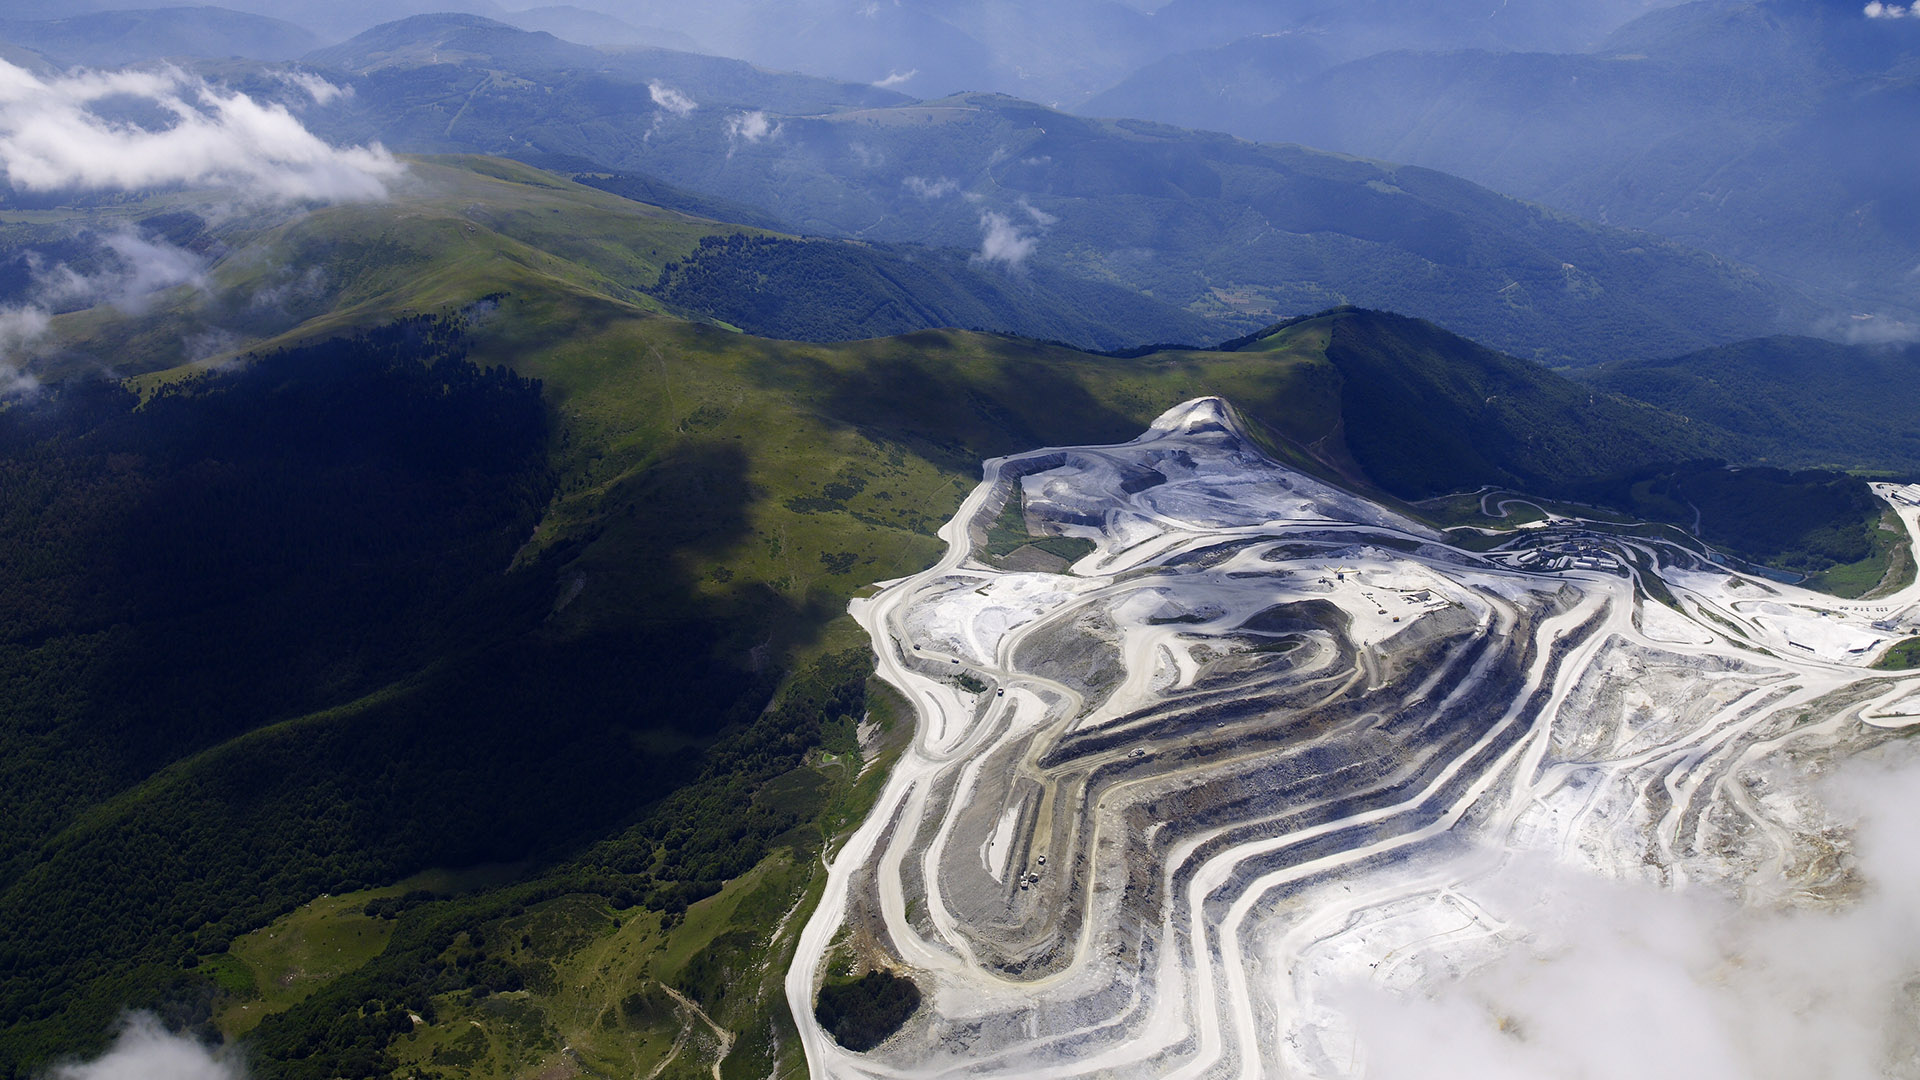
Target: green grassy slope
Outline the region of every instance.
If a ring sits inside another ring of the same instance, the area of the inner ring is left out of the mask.
[[[261,213],[210,224],[190,211],[190,196],[99,210],[84,220],[96,232],[144,228],[159,214],[190,218],[189,241],[214,257],[203,290],[184,285],[132,309],[106,305],[58,316],[40,370],[57,377],[109,356],[122,372],[170,368],[193,359],[217,357],[293,330],[308,338],[340,327],[377,325],[404,312],[446,309],[493,291],[515,288],[595,296],[645,310],[665,310],[645,293],[665,263],[693,251],[701,237],[734,229],[598,192],[528,167],[496,159],[455,158],[411,161],[403,190],[389,203],[335,205],[286,219]],[[24,227],[25,214],[7,217]]]
[[[663,273],[653,295],[681,308],[703,312],[766,336],[809,341],[844,340],[886,336],[928,327],[988,328],[1101,349],[1126,348],[1172,336],[1179,340],[1204,340],[1219,333],[1210,321],[1115,284],[1083,280],[1042,265],[1016,273],[981,263],[967,252],[926,250],[904,245],[866,245],[827,240],[736,236],[703,239],[701,248]]]
[[[1338,410],[1343,441],[1357,471],[1388,494],[1415,500],[1482,484],[1603,504],[1639,517],[1679,524],[1739,557],[1814,577],[1810,584],[1854,596],[1879,584],[1895,557],[1899,533],[1880,529],[1884,507],[1857,478],[1832,471],[1793,473],[1763,468],[1728,469],[1722,458],[1751,461],[1748,438],[1717,425],[1579,383],[1524,361],[1482,348],[1426,323],[1390,314],[1342,308],[1227,344],[1238,350],[1305,350],[1319,355],[1339,379]],[[1843,417],[1828,414],[1828,423],[1844,428]]]
[[[1341,413],[1346,442],[1360,468],[1378,484],[1400,497],[1420,498],[1488,483],[1550,493],[1563,491],[1575,480],[1609,474],[1652,461],[1672,461],[1706,456],[1719,448],[1720,433],[1675,422],[1672,414],[1611,395],[1593,392],[1543,368],[1479,346],[1420,321],[1383,313],[1346,310],[1294,324],[1252,345],[1271,349],[1306,335],[1325,339],[1325,357],[1342,376]]]
[[[117,367],[169,368],[193,359],[216,359],[246,344],[296,330],[307,336],[341,326],[369,325],[406,311],[443,309],[489,291],[570,292],[644,310],[702,317],[771,336],[826,340],[864,339],[929,327],[970,326],[1107,347],[1135,344],[1171,329],[1193,337],[1207,333],[1207,321],[1109,285],[1049,272],[1017,276],[969,261],[963,253],[793,238],[662,209],[501,158],[452,157],[415,160],[390,202],[327,207],[281,221],[263,212],[208,223],[185,195],[90,210],[83,234],[46,212],[0,213],[0,234],[20,247],[10,271],[0,265],[0,299],[26,298],[34,280],[25,251],[89,272],[111,267],[111,257],[87,237],[129,230],[161,235],[209,260],[205,287],[181,286],[130,311],[106,305],[60,315],[39,369],[57,377],[83,367],[96,355],[126,358]]]

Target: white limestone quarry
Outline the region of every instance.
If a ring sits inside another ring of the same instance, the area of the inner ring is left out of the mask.
[[[1920,676],[1871,670],[1875,657],[1912,631],[1920,586],[1882,600],[1847,601],[1730,573],[1687,548],[1593,522],[1557,519],[1481,555],[1452,546],[1430,528],[1261,456],[1222,400],[1199,399],[1170,410],[1136,441],[1113,446],[1045,449],[987,462],[983,481],[941,533],[950,546],[938,564],[853,605],[887,679],[916,707],[917,732],[869,819],[838,852],[786,983],[814,1077],[1358,1076],[1391,1057],[1366,1025],[1368,994],[1417,1003],[1475,978],[1546,931],[1552,908],[1512,884],[1570,874],[1767,906],[1840,904],[1857,888],[1842,824],[1817,796],[1816,778],[1920,718]],[[897,971],[920,985],[925,1004],[898,1034],[865,1054],[842,1049],[814,1020],[812,1004],[824,972],[851,964]],[[1005,571],[976,558],[972,536],[1018,483],[1031,531],[1091,538],[1097,549],[1062,575]]]

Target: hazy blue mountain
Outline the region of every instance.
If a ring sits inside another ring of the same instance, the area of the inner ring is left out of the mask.
[[[1222,46],[1178,53],[1149,64],[1075,110],[1089,116],[1142,118],[1196,128],[1240,134],[1280,126],[1266,111],[1286,107],[1284,97],[1299,92],[1302,85],[1335,63],[1322,36],[1301,31],[1249,36]]]
[[[531,32],[479,15],[443,12],[411,16],[372,27],[343,42],[311,52],[304,58],[311,63],[362,73],[393,66],[448,65],[476,59],[540,70],[575,63],[592,63],[597,57],[595,50],[542,31]]]
[[[237,10],[291,21],[312,29],[325,42],[338,42],[376,25],[415,15],[453,12],[503,18],[507,16],[506,8],[493,0],[230,0],[227,5]],[[124,7],[127,0],[85,0],[91,7]]]
[[[309,57],[353,75],[356,94],[307,115],[330,137],[425,152],[474,151],[512,156],[568,155],[760,210],[796,232],[977,251],[984,262],[1039,267],[1126,286],[1234,329],[1340,302],[1370,305],[1426,317],[1506,351],[1555,363],[1588,363],[1624,355],[1661,355],[1805,325],[1811,304],[1749,271],[1641,235],[1597,228],[1440,174],[1130,121],[1097,123],[1000,95],[967,95],[916,104],[875,88],[765,72],[743,64],[663,50],[592,50],[473,17],[434,17],[391,24]]]
[[[657,0],[591,0],[579,6],[623,22],[678,31],[726,56],[830,78],[884,83],[925,98],[965,91],[996,91],[1069,107],[1173,52],[1220,46],[1249,35],[1297,32],[1314,34],[1341,60],[1399,47],[1573,48],[1590,46],[1614,28],[1662,0],[1596,0],[1571,7],[1543,0],[1513,0],[1486,6],[1467,0],[1367,0],[1345,3],[1311,0],[1185,0],[1155,6],[1103,0],[887,0],[819,0],[773,5],[741,0],[688,4]],[[515,22],[569,36],[555,25]]]
[[[568,41],[596,46],[649,46],[704,53],[706,48],[682,32],[649,26],[638,26],[604,13],[572,5],[556,5],[518,11],[504,16],[503,21],[525,30],[546,32]]]
[[[0,59],[20,67],[39,73],[47,73],[54,70],[54,66],[45,55],[26,47],[14,44],[0,38]]]
[[[1597,52],[1571,54],[1472,51],[1387,53],[1316,69],[1313,55],[1294,38],[1259,38],[1167,59],[1089,102],[1084,111],[1212,127],[1254,139],[1287,140],[1437,168],[1596,220],[1652,230],[1698,247],[1777,271],[1862,306],[1912,312],[1917,297],[1904,276],[1920,247],[1920,215],[1904,192],[1920,163],[1920,143],[1893,134],[1920,130],[1920,19],[1868,19],[1856,6],[1708,1],[1653,12],[1615,32]]]
[[[1397,49],[1445,50],[1467,48],[1562,51],[1591,47],[1616,28],[1646,12],[1667,6],[1667,0],[1594,0],[1574,4],[1544,0],[1507,0],[1494,4],[1468,0],[1173,0],[1154,13],[1153,22],[1176,48],[1205,48],[1256,35],[1306,33],[1321,38],[1330,53],[1346,59]]]
[[[307,62],[364,77],[368,100],[350,102],[348,112],[369,117],[374,125],[424,106],[439,117],[430,123],[446,130],[438,149],[467,148],[457,127],[465,112],[456,106],[439,116],[445,105],[472,95],[476,107],[471,120],[484,128],[506,118],[530,130],[545,124],[586,123],[597,130],[651,125],[658,117],[675,117],[679,99],[663,95],[667,88],[687,97],[693,108],[720,103],[739,105],[779,100],[796,112],[888,105],[908,100],[904,95],[876,88],[760,69],[736,60],[654,48],[593,48],[475,15],[433,13],[375,26],[347,41],[309,54]],[[493,71],[536,80],[553,90],[537,99],[526,96],[523,86],[492,80]],[[650,86],[661,83],[664,106]],[[587,155],[606,164],[608,154]],[[410,146],[425,134],[405,139]]]
[[[882,83],[921,96],[938,96],[965,90],[1004,90],[1048,100],[1077,100],[1159,54],[1152,19],[1112,0],[1057,0],[1043,5],[1001,0],[907,0],[877,3],[866,0],[819,0],[773,6],[740,0],[687,4],[650,0],[602,0],[593,7],[631,22],[674,28],[726,55],[773,67],[839,79]]]
[[[261,60],[282,60],[299,56],[321,43],[311,30],[286,20],[214,6],[193,6],[95,12],[51,19],[6,18],[0,21],[0,40],[35,50],[62,64],[109,67],[171,57],[242,57]]]
[[[112,0],[13,0],[7,7],[6,16],[11,19],[30,20],[52,20],[123,7],[125,3],[116,3]]]

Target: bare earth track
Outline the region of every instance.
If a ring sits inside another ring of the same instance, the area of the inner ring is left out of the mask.
[[[872,815],[834,858],[825,895],[802,935],[786,988],[815,1077],[1351,1076],[1365,1072],[1365,1052],[1330,988],[1359,981],[1406,993],[1473,969],[1525,931],[1484,881],[1514,859],[1542,857],[1620,879],[1718,891],[1758,905],[1842,888],[1827,816],[1807,792],[1809,774],[1920,719],[1920,676],[1868,670],[1920,602],[1920,586],[1874,602],[1844,602],[1788,586],[1736,577],[1681,546],[1607,531],[1603,524],[1553,518],[1482,555],[1451,546],[1435,531],[1264,458],[1218,398],[1173,408],[1130,444],[1048,449],[987,462],[984,479],[941,533],[950,546],[938,564],[853,606],[878,651],[880,674],[915,705],[918,731]],[[863,1055],[844,1051],[813,1020],[820,980],[874,966],[914,977],[927,1002],[900,1033]],[[1098,549],[1061,574],[1000,570],[974,556],[1018,483],[1032,532],[1086,538]]]

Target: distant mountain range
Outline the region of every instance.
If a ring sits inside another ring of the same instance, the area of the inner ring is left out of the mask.
[[[1776,272],[1844,303],[1910,315],[1920,306],[1920,288],[1910,275],[1920,261],[1920,213],[1906,193],[1920,164],[1920,142],[1904,136],[1920,128],[1920,19],[1868,19],[1856,4],[1708,0],[1655,11],[1614,32],[1595,51],[1571,53],[1425,49],[1372,55],[1344,61],[1316,35],[1258,37],[1162,60],[1081,106],[1087,114],[1136,116],[1429,166],[1594,220],[1641,228]]]
[[[0,22],[0,41],[30,49],[61,65],[111,67],[168,57],[241,57],[257,60],[284,60],[296,58],[321,45],[321,39],[308,29],[282,19],[209,6],[83,12],[57,18],[33,19],[20,17],[16,8]]]
[[[295,52],[357,93],[302,115],[323,134],[414,151],[497,153],[659,181],[796,231],[987,252],[989,240],[1015,263],[1137,290],[1231,331],[1291,312],[1342,301],[1417,313],[1506,350],[1562,365],[1665,354],[1773,332],[1837,331],[1857,312],[1913,321],[1920,309],[1910,253],[1920,249],[1920,215],[1902,192],[1920,162],[1911,140],[1881,138],[1920,119],[1915,20],[1870,20],[1846,6],[1726,0],[1654,7],[1635,0],[1583,7],[1575,20],[1528,2],[1482,17],[1390,0],[1339,6],[1178,0],[1149,14],[1102,1],[1014,12],[957,2],[882,6],[866,17],[827,4],[798,28],[764,17],[756,31],[792,44],[850,23],[896,44],[949,33],[1013,36],[1121,73],[1119,84],[1080,105],[1083,112],[1142,117],[1436,168],[1595,222],[1646,230],[1724,259],[1551,215],[1534,224],[1508,200],[1392,166],[1365,167],[1291,150],[1251,148],[1194,131],[1084,121],[1013,98],[980,93],[932,99],[930,111],[851,116],[849,110],[910,106],[935,83],[846,68],[858,81],[832,81],[686,51],[692,20],[720,28],[726,9],[622,8],[626,19],[578,5],[529,9],[501,21],[467,13],[408,16],[318,50],[299,27],[211,7],[104,13],[11,25],[3,37],[66,64],[169,55],[280,58]],[[221,63],[217,75],[264,97],[288,94],[273,76]],[[969,71],[998,61],[940,45],[932,51]],[[1443,241],[1450,259],[1427,258],[1437,228],[1472,242]],[[1073,15],[1081,30],[1054,33],[1040,24]],[[1274,172],[1308,173],[1312,194]]]
[[[734,61],[658,49],[594,50],[473,16],[429,16],[388,24],[308,56],[308,63],[356,91],[325,106],[303,107],[303,119],[329,138],[424,152],[485,152],[640,176],[758,211],[791,231],[976,252],[980,262],[1014,274],[1028,269],[1132,288],[1166,307],[1213,320],[1222,338],[1275,317],[1341,302],[1425,316],[1504,350],[1563,365],[1663,354],[1806,325],[1822,305],[1766,276],[1647,236],[1588,225],[1436,173],[1135,122],[1094,122],[999,95],[976,94],[919,103],[888,90],[765,71]],[[1184,339],[1192,332],[1172,319],[1146,333],[1148,340]],[[265,71],[245,88],[266,97],[288,92]]]
[[[858,82],[887,82],[923,98],[969,91],[997,91],[1070,107],[1168,54],[1217,46],[1254,34],[1305,33],[1328,39],[1343,59],[1394,48],[1581,49],[1662,0],[1592,0],[1572,8],[1542,0],[1510,0],[1489,9],[1467,0],[1367,0],[1355,4],[1316,0],[1174,0],[1150,10],[1112,0],[1057,0],[1039,5],[998,0],[811,0],[802,4],[764,5],[742,0],[687,4],[650,0],[604,0],[519,9],[489,0],[230,0],[226,8],[291,21],[335,42],[397,17],[445,12],[480,15],[591,45],[646,45],[712,52],[765,66]],[[116,10],[126,0],[20,0],[11,6],[16,19],[51,19]],[[198,50],[190,40],[172,56],[221,56],[212,40]]]

